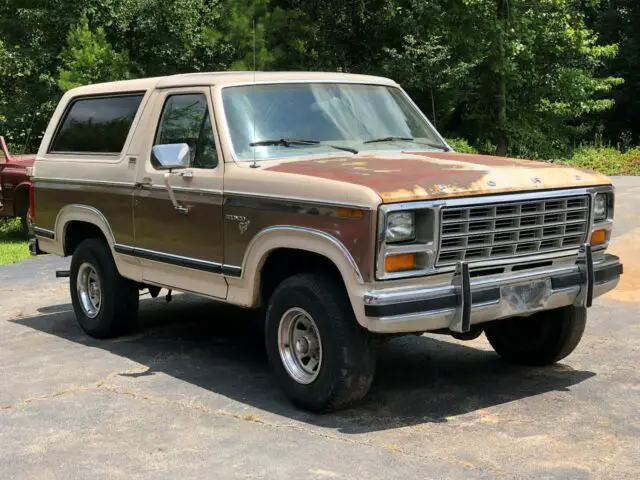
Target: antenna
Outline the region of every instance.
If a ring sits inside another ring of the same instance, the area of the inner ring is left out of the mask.
[[[256,79],[256,37],[255,18],[255,14],[252,21],[253,37],[253,80],[255,85]],[[253,152],[253,163],[250,168],[259,168],[256,157],[256,147],[254,147]],[[253,119],[253,141],[256,141],[255,134],[255,116]]]

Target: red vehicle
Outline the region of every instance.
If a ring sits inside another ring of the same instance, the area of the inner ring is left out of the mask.
[[[15,155],[11,155],[3,136],[0,136],[0,219],[5,218],[13,218],[17,217],[21,219],[22,229],[25,235],[29,234],[28,223],[28,215],[30,204],[30,196],[31,182],[26,169],[33,166],[36,154]]]

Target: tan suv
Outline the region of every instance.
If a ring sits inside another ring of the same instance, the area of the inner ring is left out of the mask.
[[[615,287],[623,270],[618,258],[605,253],[611,233],[615,197],[610,180],[598,174],[547,163],[455,153],[396,82],[385,78],[331,73],[258,73],[229,72],[179,75],[91,85],[66,92],[50,121],[34,164],[36,249],[71,257],[70,292],[79,325],[91,336],[103,338],[130,330],[135,324],[140,289],[175,289],[266,311],[266,348],[274,374],[285,393],[300,407],[325,412],[345,407],[367,394],[374,374],[376,341],[392,334],[441,333],[471,340],[484,332],[497,353],[509,361],[532,365],[547,365],[566,357],[580,342],[591,300]]]

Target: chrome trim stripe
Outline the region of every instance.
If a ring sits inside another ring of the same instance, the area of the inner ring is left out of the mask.
[[[105,186],[114,187],[134,187],[134,183],[132,182],[109,181],[101,180],[77,179],[50,177],[34,177],[33,180],[34,184],[45,183],[50,183],[73,184],[89,186],[97,186],[101,187]]]
[[[42,183],[44,184],[59,183],[67,185],[77,185],[103,187],[131,188],[135,188],[135,183],[131,182],[108,181],[100,180],[72,179],[64,178],[42,177],[38,177],[33,180],[36,184]],[[200,193],[207,194],[222,195],[223,191],[219,189],[194,188],[174,186],[173,190],[177,192],[192,193]],[[162,185],[152,185],[151,187],[147,186],[143,187],[145,189],[149,189],[161,191],[166,191],[166,188]]]
[[[510,193],[487,195],[477,195],[475,196],[438,199],[422,201],[394,203],[385,205],[389,211],[403,210],[408,209],[413,210],[427,208],[432,208],[436,206],[459,207],[474,206],[479,204],[492,203],[507,203],[514,200],[519,202],[522,201],[546,199],[551,195],[557,197],[587,195],[612,190],[612,185],[601,185],[603,186],[569,188],[565,189],[548,189],[536,191]]]
[[[220,263],[197,259],[190,257],[172,254],[141,248],[120,244],[114,244],[114,250],[118,253],[122,254],[159,262],[172,264],[177,266],[232,276],[240,276],[241,272],[241,267],[229,265],[224,265]]]
[[[245,198],[250,198],[263,199],[283,202],[284,201],[294,202],[304,204],[309,204],[326,206],[331,207],[342,207],[355,208],[369,210],[374,210],[374,208],[370,205],[345,202],[335,201],[328,201],[319,199],[304,197],[282,196],[276,196],[251,192],[251,193],[229,190],[224,190],[225,195],[242,197]]]
[[[218,189],[195,188],[174,186],[172,184],[172,188],[175,192],[182,193],[198,193],[212,195],[222,195],[224,191]],[[146,185],[141,188],[144,190],[151,190],[167,192],[167,188],[162,185],[157,184],[155,185]]]

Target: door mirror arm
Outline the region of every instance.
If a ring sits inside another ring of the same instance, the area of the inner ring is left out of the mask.
[[[171,170],[170,170],[164,174],[164,184],[166,188],[171,201],[176,211],[177,211],[183,214],[188,214],[189,208],[179,204],[176,198],[173,190],[170,183],[171,174]]]
[[[190,150],[188,144],[184,143],[177,143],[173,144],[163,144],[155,145],[152,149],[152,159],[156,165],[156,169],[161,170],[168,170],[164,175],[164,184],[170,199],[176,211],[184,214],[188,214],[189,208],[181,205],[177,201],[175,194],[170,184],[170,178],[173,170],[181,170],[189,167],[190,159]],[[186,178],[190,178],[194,175],[188,171],[184,171],[180,174]]]

